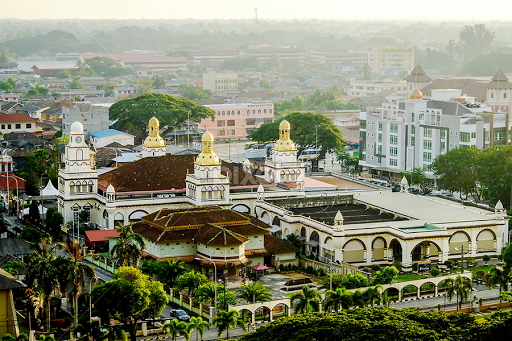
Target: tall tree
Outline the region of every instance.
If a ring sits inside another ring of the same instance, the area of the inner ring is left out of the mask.
[[[317,290],[312,289],[308,286],[303,286],[301,292],[295,293],[292,297],[290,302],[296,314],[299,313],[309,313],[311,308],[313,312],[319,310],[319,304],[320,296]]]
[[[338,288],[334,290],[327,290],[325,293],[325,299],[323,305],[324,307],[329,308],[337,312],[340,308],[347,309],[353,304],[352,299],[352,293],[344,288]]]
[[[159,281],[163,283],[167,288],[171,288],[175,285],[177,277],[182,274],[186,272],[185,263],[179,259],[169,259],[161,261],[145,260],[142,264],[140,268],[142,272],[155,277]]]
[[[142,251],[147,246],[144,238],[140,233],[133,233],[131,224],[120,227],[120,233],[115,245],[111,251],[112,258],[117,266],[115,267],[126,266],[133,266],[138,267],[142,255]]]
[[[457,295],[457,312],[462,303],[468,299],[469,293],[472,288],[472,285],[469,279],[461,277],[459,274],[455,279],[451,278],[446,279],[445,282],[448,288],[447,292],[447,296],[450,302],[455,294]]]
[[[163,324],[162,327],[163,330],[167,330],[173,341],[176,341],[178,335],[182,335],[187,332],[187,324],[183,321],[178,321],[178,319],[175,319]]]
[[[208,282],[208,278],[203,274],[199,272],[192,270],[192,271],[185,273],[181,275],[177,278],[177,286],[180,291],[186,289],[189,296],[193,295],[198,287]]]
[[[59,269],[64,278],[66,284],[69,283],[73,286],[73,295],[72,293],[74,312],[74,326],[78,327],[78,299],[82,291],[86,284],[86,280],[91,279],[91,286],[96,280],[96,273],[93,267],[84,263],[85,258],[88,257],[93,256],[93,254],[85,254],[79,242],[75,239],[63,245],[68,257],[60,259]]]
[[[314,148],[318,142],[318,148],[325,152],[330,152],[342,148],[343,142],[342,134],[338,128],[333,124],[332,120],[321,114],[307,113],[300,113],[296,112],[286,116],[286,120],[290,122],[291,128],[290,137],[293,142],[297,145],[299,153],[308,148]],[[271,123],[264,123],[249,136],[250,139],[261,143],[265,143],[279,139],[279,125],[284,118]],[[314,138],[316,133],[318,133],[318,139]]]
[[[241,326],[245,332],[247,326],[242,322],[239,323],[238,318],[241,314],[235,310],[226,311],[222,310],[217,313],[212,322],[212,325],[218,328],[218,338],[226,331],[226,340],[229,340],[229,335],[230,329],[236,328],[237,326]]]
[[[492,288],[493,288],[497,285],[499,286],[500,298],[500,309],[502,304],[501,300],[501,295],[502,291],[508,291],[508,285],[510,278],[509,268],[503,269],[501,269],[495,266],[493,266],[490,271],[491,275],[487,282],[488,287],[492,290]]]
[[[41,306],[46,307],[47,327],[47,331],[50,332],[50,305],[52,292],[60,292],[60,288],[58,279],[60,270],[57,266],[61,260],[61,259],[57,257],[57,252],[62,246],[58,243],[53,243],[51,236],[42,240],[40,244],[31,244],[32,252],[30,255],[30,259],[27,265],[27,270],[26,281],[33,293],[37,296]]]
[[[210,329],[210,324],[206,321],[203,320],[202,317],[191,317],[190,322],[188,327],[191,332],[195,330],[196,332],[196,341],[200,340],[199,339],[199,335],[201,337],[201,341],[203,340],[204,334],[205,329]]]
[[[246,302],[251,303],[269,301],[272,299],[272,294],[270,290],[266,285],[262,285],[260,281],[255,282],[250,282],[245,285],[243,285],[238,289],[235,292],[237,298]]]
[[[111,120],[116,121],[114,128],[126,131],[130,131],[140,138],[146,135],[146,127],[151,117],[155,116],[159,119],[161,126],[178,127],[186,123],[188,117],[193,122],[199,123],[202,119],[215,118],[215,112],[211,109],[204,107],[188,99],[178,98],[169,95],[152,93],[134,98],[122,100],[112,105],[109,109],[109,116]]]
[[[214,302],[215,298],[215,288],[217,285],[213,283],[209,282],[208,282],[199,286],[196,290],[194,294],[195,300],[199,302],[206,302],[211,304]]]
[[[50,233],[52,237],[56,240],[60,240],[62,231],[61,227],[64,221],[62,214],[54,207],[49,207],[46,212],[46,216],[45,227],[46,232]]]
[[[140,95],[146,95],[152,93],[153,87],[153,80],[149,77],[142,77],[137,79],[137,86],[136,84],[137,90],[137,94]]]
[[[130,335],[131,341],[136,341],[136,330],[137,322],[141,319],[152,318],[160,316],[168,301],[166,294],[161,284],[157,281],[151,281],[149,277],[133,267],[120,267],[114,274],[113,280],[94,288],[92,294],[97,309],[103,313],[113,317],[124,324]]]
[[[496,33],[491,31],[486,28],[485,24],[477,24],[470,26],[466,26],[460,31],[459,35],[459,39],[457,44],[457,48],[462,55],[464,56],[464,60],[467,62],[471,60],[479,55],[484,53],[490,51],[493,42],[496,37]]]

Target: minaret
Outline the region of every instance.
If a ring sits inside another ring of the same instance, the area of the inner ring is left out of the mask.
[[[65,221],[72,221],[74,219],[73,211],[88,209],[91,205],[90,200],[94,199],[97,193],[98,187],[98,178],[97,173],[91,166],[90,147],[84,142],[84,131],[83,126],[80,122],[76,121],[71,126],[69,143],[65,147],[65,168],[59,170],[58,195],[58,205],[59,211],[63,216]],[[93,215],[98,213],[94,210],[90,210],[90,217],[91,221],[95,221]]]
[[[295,184],[297,190],[304,191],[303,181],[304,183],[304,163],[297,161],[297,150],[294,142],[290,138],[291,125],[287,120],[283,120],[279,126],[279,140],[276,142],[272,152],[271,160],[267,160],[265,163],[265,179],[270,182],[277,183],[286,183]]]
[[[339,209],[335,217],[334,224],[335,230],[339,230],[337,231],[343,230],[343,225],[344,219]]]
[[[214,151],[214,136],[207,130],[202,137],[202,151],[197,157],[194,166],[194,174],[187,174],[186,183],[186,192],[188,197],[192,199],[196,205],[229,204],[229,187],[230,183],[229,178],[221,174],[221,163],[219,158]]]
[[[159,126],[160,124],[158,119],[153,116],[149,122],[149,135],[143,143],[143,152],[142,157],[155,157],[164,156],[166,153],[165,148],[166,150],[166,145],[165,141],[159,134]]]

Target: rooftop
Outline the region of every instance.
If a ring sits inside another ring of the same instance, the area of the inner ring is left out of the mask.
[[[113,129],[108,129],[108,130],[92,133],[90,134],[91,136],[99,138],[109,136],[120,134],[123,134],[133,136],[133,135],[123,132]]]

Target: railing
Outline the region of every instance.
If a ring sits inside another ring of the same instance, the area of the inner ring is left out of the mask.
[[[86,260],[95,265],[103,269],[112,273],[116,272],[115,271],[115,266],[111,258],[104,258],[103,260],[97,259],[92,258],[94,257],[89,256],[84,258],[86,259]]]

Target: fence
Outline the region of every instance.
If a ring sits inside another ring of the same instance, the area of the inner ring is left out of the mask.
[[[210,305],[203,303],[197,302],[194,298],[190,297],[186,294],[179,291],[171,288],[168,297],[170,302],[172,302],[200,316],[211,321],[210,310]]]
[[[115,268],[114,263],[111,258],[108,258],[104,257],[103,260],[99,259],[96,259],[91,256],[85,257],[85,259],[91,263],[103,269],[112,273],[116,272],[115,271]]]

